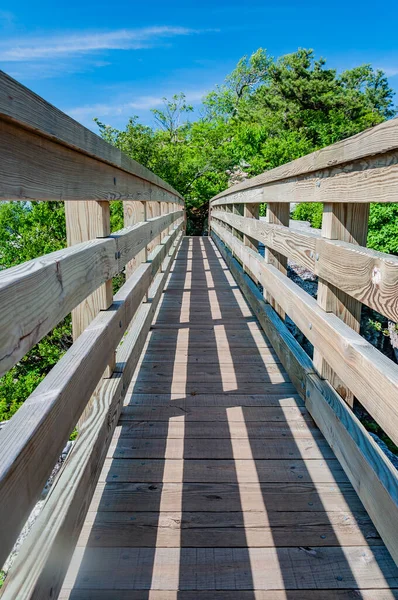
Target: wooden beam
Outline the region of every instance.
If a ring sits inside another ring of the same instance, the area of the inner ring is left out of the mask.
[[[267,223],[274,225],[288,226],[290,217],[290,204],[268,203],[266,213]],[[272,265],[275,267],[285,275],[287,274],[287,258],[282,254],[268,247],[265,249],[265,259],[267,263]],[[265,295],[266,299],[283,320],[285,318],[285,314],[283,310],[275,301],[272,295],[273,294],[266,290]]]
[[[229,188],[214,197],[213,202],[218,200],[229,201],[226,197],[231,196],[241,191],[253,190],[255,192],[261,191],[261,186],[290,178],[302,176],[318,171],[343,167],[349,163],[357,162],[358,168],[367,168],[375,155],[384,155],[398,150],[398,121],[390,120],[344,140],[268,171]],[[345,201],[350,203],[353,199],[348,197]],[[279,200],[292,202],[295,200],[289,199]],[[260,202],[265,200],[256,199],[252,202]]]
[[[327,239],[340,240],[361,246],[366,245],[368,226],[369,204],[338,204],[326,203],[323,208],[322,231],[322,236]],[[356,332],[360,331],[361,303],[349,296],[338,288],[319,277],[317,294],[318,304],[327,312],[334,313]],[[353,407],[354,397],[352,393],[329,367],[326,357],[323,357],[315,348],[314,353],[314,363],[321,377],[327,379],[349,405]],[[316,253],[316,263],[320,262],[320,255]],[[339,275],[343,279],[343,272]]]
[[[47,138],[72,149],[77,153],[85,154],[97,160],[108,164],[131,175],[151,184],[154,189],[159,188],[159,194],[164,190],[176,197],[176,202],[183,203],[183,197],[166,182],[146,168],[124,154],[117,148],[104,140],[61,111],[56,108],[0,70],[0,120],[8,121],[32,132],[38,133],[42,138]],[[82,196],[78,199],[85,198],[89,196]]]
[[[331,367],[395,443],[398,443],[398,406],[396,401],[398,390],[398,366],[380,352],[334,314],[325,312],[312,297],[271,265],[267,264],[261,256],[248,249],[214,221],[212,227],[219,237],[233,250],[239,260],[253,272],[267,291],[273,294],[275,299],[307,338],[322,355],[326,356]]]
[[[83,201],[88,200],[100,201],[119,200],[152,200],[183,203],[179,196],[161,187],[157,187],[148,181],[121,169],[96,159],[35,133],[0,119],[0,154],[2,158],[0,165],[0,200],[56,200],[60,201],[71,200]]]
[[[294,230],[290,227],[271,225],[263,221],[250,220],[219,210],[212,209],[213,219],[233,225],[241,231],[307,268],[342,291],[396,322],[398,321],[398,303],[396,299],[398,295],[398,257],[380,252],[352,243],[322,238],[313,231]]]
[[[243,209],[243,219],[258,220],[259,218],[259,205],[253,204],[246,204],[242,205]],[[254,238],[248,235],[243,232],[243,244],[256,251],[258,250],[258,241]],[[248,270],[244,266],[244,269],[252,279],[256,281],[253,274]],[[242,230],[239,228],[241,232]]]
[[[157,217],[161,215],[161,210],[159,202],[147,202],[147,218],[149,219]],[[161,233],[159,230],[159,235],[155,236],[152,241],[147,245],[147,250],[149,254],[154,248],[156,246],[160,243],[161,239]]]

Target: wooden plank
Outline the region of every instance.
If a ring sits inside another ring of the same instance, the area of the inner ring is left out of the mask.
[[[133,406],[158,406],[177,405],[186,408],[198,407],[202,408],[214,406],[226,406],[230,407],[235,406],[245,407],[258,406],[264,407],[271,406],[275,407],[290,406],[304,406],[303,399],[297,394],[267,394],[253,395],[243,394],[231,396],[227,394],[223,395],[219,394],[200,394],[181,398],[180,394],[164,393],[162,394],[132,394],[128,396],[128,404]]]
[[[72,246],[96,238],[104,238],[109,237],[111,232],[110,221],[110,202],[80,201],[65,202],[66,229],[68,245]],[[107,310],[113,302],[113,288],[112,279],[109,279],[89,296],[72,311],[72,322],[73,340],[76,340],[101,310]],[[111,356],[110,361],[104,373],[104,377],[110,377],[114,369],[115,363],[115,356]]]
[[[166,421],[150,421],[143,423],[131,421],[123,423],[120,433],[120,437],[130,437],[134,436],[138,439],[152,437],[186,439],[205,439],[214,437],[218,439],[241,439],[248,435],[250,439],[260,438],[277,439],[282,438],[286,439],[293,438],[297,439],[306,438],[323,438],[312,421],[304,421],[280,422],[275,421],[261,422],[251,422],[245,423],[233,421],[229,423],[213,423],[209,421],[191,422],[188,428],[184,428],[184,423],[177,421],[170,424]]]
[[[398,565],[398,475],[397,471],[356,417],[348,408],[327,382],[323,381],[316,375],[310,375],[307,382],[306,405],[334,451],[383,539],[393,558]]]
[[[113,512],[123,511],[136,512],[159,511],[160,499],[162,503],[162,511],[174,511],[182,496],[184,500],[184,511],[227,512],[242,512],[241,497],[245,497],[245,511],[263,511],[265,506],[268,512],[290,512],[293,506],[299,518],[301,512],[325,511],[329,512],[345,512],[348,507],[356,513],[364,512],[363,506],[351,484],[345,482],[335,486],[328,483],[306,483],[299,480],[292,483],[262,483],[237,485],[237,483],[147,483],[143,482],[129,483],[99,483],[96,490],[90,510]]]
[[[245,218],[213,209],[212,218],[232,224],[246,235],[254,238],[268,247],[298,263],[314,271],[315,265],[316,241],[319,236],[311,231],[302,231],[292,230],[291,228],[258,220],[246,220]]]
[[[150,363],[145,361],[136,375],[133,380],[139,382],[147,381],[180,382],[188,382],[213,381],[218,382],[237,381],[241,384],[247,382],[275,382],[284,381],[288,382],[288,377],[278,364],[268,364],[266,369],[261,365],[253,365],[247,364],[235,365],[218,363],[212,366],[204,365],[192,365],[186,374],[183,369],[175,371],[172,364],[162,363]]]
[[[0,70],[0,118],[9,120],[18,124],[23,127],[31,130],[99,160],[110,164],[151,183],[155,186],[171,192],[175,197],[174,202],[179,202],[182,196],[167,183],[148,169],[128,157],[119,150],[79,123],[38,96]]]
[[[383,588],[398,585],[397,571],[384,547],[357,546],[344,548],[344,555],[341,549],[336,547],[280,548],[277,553],[272,548],[251,548],[250,555],[245,548],[212,548],[208,549],[186,548],[179,552],[172,548],[157,548],[157,563],[156,578],[153,569],[153,548],[77,548],[74,560],[78,565],[84,553],[85,558],[75,585],[79,589],[114,589],[116,584],[123,589],[148,589],[169,590],[174,573],[179,573],[179,590],[214,589],[231,589],[235,590],[250,589],[330,589],[363,587],[368,588]]]
[[[114,304],[95,318],[29,397],[10,421],[0,438],[0,525],[2,533],[2,542],[0,552],[0,562],[3,564],[15,540],[27,518],[63,448],[103,373],[118,343],[141,302],[150,282],[150,263],[141,266],[119,291],[114,298]]]
[[[358,519],[349,511],[338,513],[314,512],[301,512],[299,518],[296,512],[279,512],[269,515],[265,512],[227,512],[223,513],[189,512],[184,511],[181,519],[181,512],[146,512],[138,513],[114,512],[89,512],[78,546],[97,547],[154,547],[200,547],[249,547],[246,531],[250,536],[250,547],[333,546],[367,546],[367,539],[371,539],[372,546],[379,546],[383,544],[370,518],[359,515]]]
[[[254,421],[258,422],[269,421],[290,422],[295,421],[310,420],[308,412],[304,407],[245,407],[241,410],[227,409],[223,407],[207,407],[205,415],[202,408],[188,408],[174,405],[164,407],[154,406],[150,407],[140,406],[125,406],[121,415],[121,422],[130,421],[141,421],[145,420],[156,421],[166,421],[174,417],[183,416],[186,423],[202,421],[223,422],[246,422]]]
[[[365,600],[396,600],[398,596],[398,589],[378,589],[324,590],[305,590],[305,600],[351,600],[355,597]],[[75,590],[63,589],[58,600],[143,600],[142,591],[124,590],[101,590],[93,589]],[[150,590],[150,600],[236,600],[236,591],[219,590],[205,591],[201,590],[189,591],[168,591]],[[270,591],[262,590],[256,590],[255,600],[286,600],[286,592],[274,590]],[[289,590],[289,600],[303,600],[303,590]],[[239,600],[253,600],[253,591],[239,590]]]
[[[172,460],[165,471],[165,461],[158,459],[149,459],[145,461],[130,459],[106,459],[100,478],[100,482],[132,482],[136,481],[157,483],[162,482],[179,483],[181,479],[181,469],[183,464],[184,482],[199,483],[232,483],[236,482],[236,470],[240,469],[241,478],[239,483],[269,482],[284,483],[299,481],[306,482],[341,483],[348,482],[347,477],[338,461],[334,459],[321,460],[317,459],[303,461],[299,459],[283,460],[258,460],[254,463],[250,460],[193,460]]]
[[[267,203],[266,215],[267,221],[270,224],[288,226],[290,217],[290,205],[272,202]],[[267,247],[265,251],[265,260],[267,263],[272,265],[285,275],[287,274],[287,258],[282,254]],[[265,296],[268,302],[281,318],[283,321],[286,315],[283,310],[275,301],[271,293],[267,290],[265,290]]]
[[[73,247],[55,252],[0,272],[0,303],[2,308],[0,318],[0,346],[1,350],[0,367],[0,375],[4,374],[24,356],[33,346],[86,297],[108,279],[117,273],[117,262],[115,258],[116,246],[114,240],[95,240]]]
[[[42,135],[20,127],[11,122],[0,119],[0,151],[2,158],[0,169],[0,199],[9,200],[59,200],[93,200],[98,201],[121,200],[153,200],[183,204],[178,195],[137,176],[124,169],[96,159]]]
[[[159,202],[147,202],[147,218],[149,219],[157,217],[161,215],[161,208]],[[161,239],[160,231],[158,236],[157,236],[148,244],[147,249],[148,253],[150,253],[156,245],[160,243]]]
[[[327,203],[323,206],[322,231],[322,237],[330,239],[341,239],[347,242],[362,245],[366,245],[368,227],[369,205],[362,205],[353,203],[348,205]],[[334,313],[344,322],[355,331],[359,332],[360,328],[361,312],[362,304],[326,281],[319,277],[317,296],[318,304],[327,312]],[[332,370],[329,366],[326,357],[322,356],[316,348],[314,354],[314,365],[321,377],[329,380],[331,384],[339,393],[352,408],[354,401],[354,397],[351,391]],[[319,263],[319,255],[316,255],[317,261]],[[343,272],[339,276],[343,278]]]
[[[271,265],[267,265],[259,255],[253,253],[229,234],[213,224],[213,230],[224,239],[229,246],[234,245],[236,254],[254,272],[265,288],[269,290],[290,317],[309,340],[328,360],[331,367],[349,388],[384,430],[394,441],[398,442],[398,409],[396,401],[398,386],[398,367],[363,338],[344,323],[335,315],[322,310],[315,300]]]
[[[232,381],[213,381],[202,383],[201,381],[195,382],[177,382],[173,383],[173,391],[180,394],[196,396],[198,394],[227,393],[232,395],[245,393],[254,394],[258,394],[269,393],[273,394],[294,393],[297,391],[291,382],[284,382],[283,377],[276,374],[269,376],[269,382],[237,382],[235,386]],[[157,381],[153,382],[149,381],[132,381],[132,390],[134,393],[155,394],[164,392],[171,389],[171,382]]]
[[[129,227],[138,223],[142,223],[146,221],[146,203],[139,201],[130,200],[123,202],[124,222],[124,227]],[[147,251],[145,247],[141,250],[127,263],[125,268],[126,278],[129,278],[131,275],[139,265],[147,260]]]
[[[397,137],[398,125],[393,119],[351,137],[278,167],[231,187],[214,197],[211,205],[215,206],[214,200],[219,199],[225,202],[229,196],[248,189],[258,192],[255,188],[292,177],[303,175],[324,169],[328,169],[356,161],[360,161],[366,165],[365,157],[370,159],[375,155],[388,153],[398,149]]]
[[[334,458],[333,452],[325,440],[316,440],[309,437],[296,439],[288,438],[281,440],[273,438],[253,438],[249,444],[237,442],[233,452],[231,443],[229,439],[202,438],[189,438],[184,441],[184,459],[229,459],[234,457],[238,459],[309,459]],[[108,458],[145,459],[179,458],[181,447],[180,438],[147,438],[121,437],[113,440],[108,453]]]

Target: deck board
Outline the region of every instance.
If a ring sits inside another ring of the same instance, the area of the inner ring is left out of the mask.
[[[163,299],[132,382],[60,598],[64,600],[344,600],[392,600],[398,598],[398,571],[334,454],[315,425],[214,245],[208,238],[185,238],[175,261]]]

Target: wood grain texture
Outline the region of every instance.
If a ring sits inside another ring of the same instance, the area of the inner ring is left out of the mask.
[[[352,412],[344,403],[328,383],[322,380],[316,375],[310,375],[307,382],[306,405],[340,461],[352,484],[381,535],[394,560],[398,565],[398,475],[397,471],[379,447]]]
[[[288,204],[270,202],[267,204],[266,217],[268,223],[288,227],[290,214],[290,205]],[[283,254],[268,247],[266,247],[264,257],[266,262],[272,265],[285,275],[287,275],[287,258]],[[265,296],[268,302],[281,318],[283,321],[285,317],[285,313],[280,305],[276,302],[269,290],[265,290]]]
[[[160,566],[155,579],[152,573],[152,559],[154,550],[150,548],[77,548],[74,559],[77,563],[85,552],[85,560],[75,586],[79,589],[114,589],[116,585],[123,589],[169,590],[173,584],[173,573],[180,567],[179,590],[219,590],[228,589],[238,591],[248,589],[284,590],[297,589],[298,585],[302,589],[330,589],[363,587],[374,588],[398,585],[396,573],[385,548],[377,546],[366,549],[360,546],[344,548],[348,563],[342,564],[338,559],[341,549],[332,547],[294,548],[280,548],[277,553],[271,548],[252,548],[249,555],[246,549],[234,548],[216,548],[206,549],[186,548],[180,551],[174,548],[157,548]],[[252,578],[252,568],[256,573],[255,583]]]
[[[349,138],[300,158],[231,187],[213,198],[212,205],[216,204],[214,200],[226,200],[228,196],[247,190],[255,188],[279,181],[325,169],[330,169],[356,161],[361,165],[366,165],[367,161],[371,161],[375,155],[389,153],[398,149],[397,135],[398,125],[396,121],[390,120]],[[258,200],[262,203],[266,200]],[[294,201],[290,199],[285,201]]]
[[[20,126],[38,133],[43,136],[70,147],[77,151],[114,166],[127,172],[173,194],[176,198],[175,202],[182,200],[181,195],[166,182],[146,168],[128,157],[119,150],[34,93],[4,73],[0,70],[0,118],[12,121]]]
[[[183,203],[177,195],[112,165],[98,160],[36,133],[0,119],[0,151],[2,158],[0,169],[0,199],[9,200],[94,200],[98,201],[113,200],[155,200],[163,202],[172,202]]]
[[[398,386],[398,367],[363,338],[340,320],[337,316],[322,310],[314,299],[290,280],[283,276],[277,269],[265,263],[261,256],[253,253],[225,231],[213,223],[213,229],[235,252],[241,261],[249,267],[266,289],[270,291],[285,311],[309,340],[327,359],[331,367],[371,414],[392,439],[398,440],[398,410],[396,401]]]
[[[146,203],[132,200],[123,202],[124,224],[125,227],[129,227],[146,221]],[[125,271],[127,279],[142,262],[146,262],[147,258],[146,246],[134,256],[126,265]]]

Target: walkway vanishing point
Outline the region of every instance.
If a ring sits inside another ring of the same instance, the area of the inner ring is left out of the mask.
[[[397,316],[398,259],[365,248],[362,240],[371,193],[374,201],[391,201],[397,164],[398,121],[389,123],[232,188],[212,200],[210,219],[211,237],[184,237],[183,200],[166,184],[113,149],[3,74],[0,79],[0,145],[8,170],[0,173],[0,197],[49,199],[62,192],[66,204],[69,248],[0,273],[1,368],[3,373],[73,308],[74,344],[0,433],[0,534],[4,561],[75,424],[80,434],[6,580],[1,599],[124,600],[385,600],[398,599],[398,548],[397,473],[351,410],[354,396],[396,441],[398,417],[398,367],[363,340],[358,332],[358,308],[363,302],[392,318]],[[322,233],[289,228],[289,203],[302,195],[325,204]],[[108,177],[116,188],[122,182],[126,230],[109,234],[109,199],[97,198]],[[314,299],[285,276],[288,256],[319,275],[318,301]],[[288,314],[314,346],[314,362],[303,351],[284,324]],[[101,185],[91,190],[92,177],[71,183],[71,171],[61,171],[72,160],[85,171],[96,168]],[[126,282],[114,297],[108,281],[126,265]],[[333,175],[324,187],[332,200],[360,188],[354,202],[325,202],[322,185]],[[46,172],[40,153],[58,166],[56,182]],[[268,222],[257,219],[259,201],[267,201]],[[141,193],[140,201],[124,195],[128,184]],[[330,297],[340,287],[338,311]],[[265,258],[256,251],[258,241],[266,244]],[[77,185],[83,185],[86,200],[80,200]],[[332,174],[329,164],[343,163]],[[32,169],[30,147],[37,160]]]

